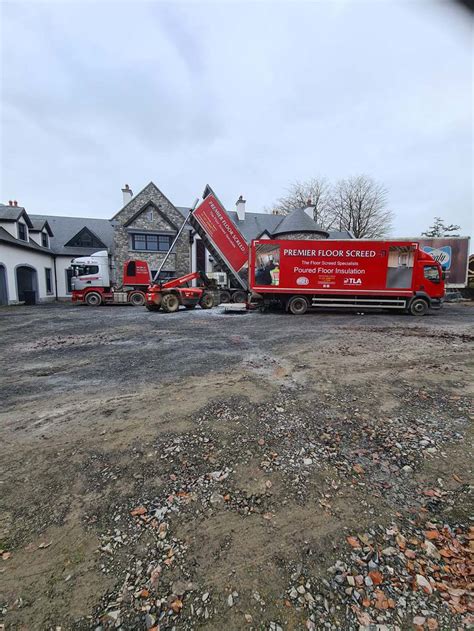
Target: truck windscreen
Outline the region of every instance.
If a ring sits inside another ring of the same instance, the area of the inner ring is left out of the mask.
[[[96,274],[99,272],[99,267],[95,265],[88,265],[90,266],[85,265],[83,266],[76,265],[72,266],[73,276],[80,276]]]

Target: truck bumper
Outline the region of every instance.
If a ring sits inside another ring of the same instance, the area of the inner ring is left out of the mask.
[[[441,308],[443,301],[443,299],[441,298],[433,298],[431,299],[431,303],[430,305],[432,309],[436,310]]]

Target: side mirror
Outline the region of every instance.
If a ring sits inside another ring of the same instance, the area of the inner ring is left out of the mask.
[[[442,271],[441,276],[442,280],[444,281],[446,278],[446,272],[444,271]]]

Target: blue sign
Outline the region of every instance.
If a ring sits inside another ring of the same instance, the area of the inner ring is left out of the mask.
[[[441,265],[443,270],[449,270],[451,266],[452,254],[452,250],[451,246],[444,246],[435,248],[428,246],[421,246],[421,249],[425,252],[431,255]]]

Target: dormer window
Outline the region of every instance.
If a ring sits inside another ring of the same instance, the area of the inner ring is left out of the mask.
[[[42,246],[45,248],[49,248],[48,234],[46,232],[42,232]]]
[[[27,241],[27,232],[26,225],[23,223],[18,222],[18,237],[20,240]]]

